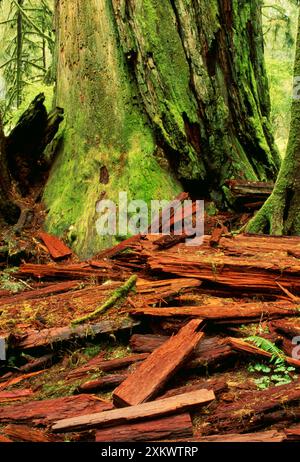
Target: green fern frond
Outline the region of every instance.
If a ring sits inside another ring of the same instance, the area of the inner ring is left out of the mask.
[[[272,355],[271,360],[272,363],[274,361],[276,365],[285,362],[286,357],[283,351],[277,347],[270,341],[261,337],[257,336],[251,336],[243,340],[247,341],[245,342],[250,342],[252,343],[257,347],[271,354]]]

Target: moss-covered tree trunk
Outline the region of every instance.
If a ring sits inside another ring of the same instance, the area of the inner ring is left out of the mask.
[[[60,234],[69,230],[76,249],[83,254],[91,253],[109,243],[96,235],[95,222],[96,218],[95,205],[100,198],[117,199],[118,191],[128,191],[129,197],[147,200],[161,198],[168,199],[184,188],[198,195],[209,195],[219,203],[231,201],[225,181],[232,178],[252,180],[273,180],[278,172],[280,162],[269,125],[270,102],[264,61],[261,16],[261,0],[91,0],[61,0],[56,2],[57,54],[57,104],[65,108],[66,124],[63,143],[45,192],[45,200],[49,210],[48,229]]]
[[[273,192],[262,208],[248,225],[247,231],[257,233],[269,233],[275,235],[300,235],[300,95],[298,91],[298,94],[294,94],[292,109],[290,132],[286,155],[283,161],[277,181]],[[299,14],[298,25],[298,33],[295,62],[294,75],[296,84],[300,76],[300,16]]]

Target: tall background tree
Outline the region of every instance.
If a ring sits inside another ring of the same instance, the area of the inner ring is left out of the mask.
[[[61,234],[68,231],[77,251],[87,255],[110,243],[95,235],[96,205],[100,198],[117,199],[118,190],[128,191],[129,198],[151,199],[172,197],[183,188],[199,196],[209,196],[219,203],[230,204],[230,196],[225,181],[231,178],[242,178],[250,180],[273,180],[277,175],[280,161],[269,124],[270,102],[263,53],[263,42],[260,0],[241,1],[235,0],[168,0],[163,2],[156,0],[93,0],[88,2],[56,0],[57,64],[56,104],[65,108],[66,123],[63,141],[46,188],[44,198],[49,210],[47,225],[50,231]]]
[[[247,228],[250,232],[270,233],[276,235],[300,235],[300,134],[300,52],[300,16],[299,14],[298,27],[298,35],[296,47],[296,52],[294,72],[294,85],[290,132],[287,150],[273,193],[255,217],[249,224]]]
[[[12,109],[19,108],[23,101],[25,96],[27,87],[37,82],[49,81],[51,77],[52,56],[54,44],[53,27],[52,23],[53,17],[53,12],[51,8],[52,0],[2,0],[0,4],[1,12],[2,39],[1,64],[0,69],[3,75],[5,83],[5,102],[3,110],[3,115],[6,122]]]

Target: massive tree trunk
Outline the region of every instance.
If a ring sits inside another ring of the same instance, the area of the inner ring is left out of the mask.
[[[283,161],[275,187],[272,194],[254,218],[248,225],[247,231],[257,233],[269,233],[275,235],[300,235],[300,95],[295,86],[295,92],[292,107],[291,122],[289,140],[286,155]],[[298,33],[294,71],[295,83],[297,83],[300,75],[300,14],[298,20]]]
[[[219,203],[228,204],[231,199],[225,181],[234,178],[260,181],[273,180],[278,172],[280,162],[269,124],[270,103],[264,62],[261,17],[261,0],[92,0],[85,2],[78,0],[58,0],[56,4],[57,50],[57,104],[66,110],[66,127],[64,140],[45,192],[45,200],[50,211],[47,222],[49,230],[60,234],[68,230],[76,249],[83,254],[88,254],[109,243],[95,234],[95,205],[100,198],[117,199],[118,191],[127,191],[130,198],[145,199],[170,198],[183,188],[199,196],[210,196]]]

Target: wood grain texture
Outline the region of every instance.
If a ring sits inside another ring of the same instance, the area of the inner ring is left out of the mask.
[[[193,436],[193,428],[191,418],[188,413],[156,419],[145,422],[136,423],[125,425],[121,425],[111,428],[96,431],[96,442],[144,442],[168,438],[169,439],[175,439],[189,437]]]
[[[115,409],[98,413],[89,414],[81,416],[59,420],[52,425],[52,430],[56,432],[65,432],[81,430],[86,430],[92,428],[101,428],[129,423],[131,422],[150,419],[176,413],[209,403],[215,399],[213,391],[203,389],[193,392],[177,396],[145,403],[120,409]]]
[[[199,331],[204,321],[196,319],[191,321],[186,325],[174,336],[164,343],[151,354],[113,393],[113,399],[116,406],[136,405],[147,401],[154,397],[168,380],[184,363],[191,355],[204,334]]]

